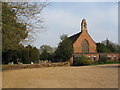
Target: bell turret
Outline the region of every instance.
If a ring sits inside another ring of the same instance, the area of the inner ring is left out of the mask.
[[[85,19],[83,19],[81,23],[81,32],[86,31],[87,31],[87,24]]]

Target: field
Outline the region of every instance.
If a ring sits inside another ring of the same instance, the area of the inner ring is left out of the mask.
[[[74,67],[76,66],[57,67],[39,68],[26,69],[10,70],[6,70],[2,72],[2,87],[5,88],[118,88],[118,69],[117,64],[107,64],[109,65],[105,65],[89,66],[84,66]]]

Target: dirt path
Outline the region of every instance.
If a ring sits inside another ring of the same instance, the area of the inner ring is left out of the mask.
[[[117,64],[113,64],[115,65],[107,65],[95,66],[91,66],[73,67],[57,67],[41,68],[27,69],[13,70],[3,71],[2,76],[3,81],[2,82],[2,87],[5,88],[118,88],[118,68],[113,66],[117,66]]]

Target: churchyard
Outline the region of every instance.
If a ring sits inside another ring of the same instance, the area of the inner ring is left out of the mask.
[[[118,63],[120,63],[120,45],[118,44],[117,29],[117,22],[114,15],[118,12],[117,8],[112,7],[114,6],[118,6],[118,3],[109,4],[109,3],[106,4],[102,3],[101,5],[98,3],[88,4],[78,3],[74,3],[60,2],[56,3],[52,2],[50,6],[48,2],[2,2],[2,18],[2,23],[1,21],[2,29],[2,34],[0,38],[2,41],[0,47],[2,59],[2,78],[2,88],[118,88]],[[58,6],[62,7],[59,12]],[[92,11],[86,14],[85,11]],[[111,7],[113,8],[111,13]],[[98,13],[102,10],[103,12]],[[52,12],[51,10],[56,11]]]

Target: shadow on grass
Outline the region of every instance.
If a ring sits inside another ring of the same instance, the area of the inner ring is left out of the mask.
[[[101,64],[97,64],[85,65],[73,65],[73,67],[77,67],[90,66],[95,66],[99,67],[112,68],[120,68],[120,64],[119,66],[120,63],[105,63]],[[111,65],[110,66],[110,64],[111,64]]]
[[[120,66],[100,66],[98,67],[110,68],[120,68]]]

